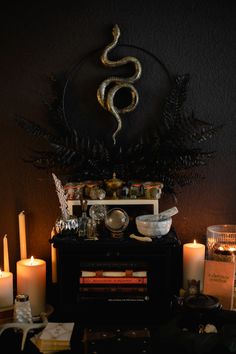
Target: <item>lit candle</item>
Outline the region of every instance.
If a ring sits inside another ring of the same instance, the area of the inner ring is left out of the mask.
[[[52,243],[51,245],[51,259],[52,275],[52,283],[57,283],[57,259],[56,250]],[[51,237],[52,239],[55,234],[56,234],[54,226],[51,233]]]
[[[187,243],[183,245],[183,287],[186,291],[188,288],[188,281],[194,280],[199,281],[200,281],[200,290],[204,289],[203,288],[204,265],[205,255],[205,245],[198,243],[197,243],[195,239],[193,243]]]
[[[6,234],[3,238],[3,252],[4,266],[4,270],[5,272],[9,272],[10,270],[9,263],[9,259],[8,242],[7,236]]]
[[[17,294],[28,294],[31,306],[32,316],[39,316],[41,312],[45,312],[45,306],[46,284],[46,261],[39,259],[34,259],[34,256],[29,259],[23,259],[17,262]]]
[[[19,224],[19,230],[20,248],[20,258],[22,259],[26,259],[27,257],[27,252],[26,237],[26,233],[25,218],[25,214],[23,210],[18,216]]]
[[[11,272],[1,271],[0,269],[0,308],[3,308],[8,307],[13,305],[13,275]]]
[[[220,261],[231,262],[235,262],[235,253],[236,249],[234,247],[226,246],[220,246],[214,250],[212,258],[213,260]]]

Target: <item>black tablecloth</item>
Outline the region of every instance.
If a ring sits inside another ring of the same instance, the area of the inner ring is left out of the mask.
[[[76,323],[71,338],[71,351],[62,351],[59,353],[83,353],[88,354],[96,352],[99,354],[114,354],[118,353],[125,354],[136,354],[140,353],[153,354],[179,353],[184,354],[223,354],[236,353],[236,311],[220,311],[202,320],[208,323],[214,324],[218,331],[217,333],[198,333],[198,323],[190,323],[188,318],[181,312],[177,313],[169,320],[165,323],[144,327],[137,326],[131,322],[129,326],[122,327],[120,324],[116,326],[107,324],[94,325],[88,326],[81,323]],[[22,353],[20,350],[21,342],[21,332],[15,332],[12,328],[4,331],[0,337],[0,354],[15,354]],[[30,333],[25,346],[23,353],[27,354],[36,354],[40,352],[31,341],[30,338],[34,333]],[[133,335],[131,333],[139,330],[142,335]],[[90,335],[83,335],[89,331]],[[103,337],[104,333],[109,335]]]

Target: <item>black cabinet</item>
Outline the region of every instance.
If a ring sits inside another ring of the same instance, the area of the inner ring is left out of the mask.
[[[131,321],[139,322],[152,323],[159,322],[169,317],[171,309],[171,303],[173,298],[179,291],[181,280],[181,247],[180,242],[173,228],[169,234],[159,239],[156,239],[151,242],[142,242],[125,238],[121,240],[111,239],[107,239],[95,241],[87,240],[80,240],[72,235],[57,235],[53,241],[57,251],[58,277],[58,288],[57,292],[58,302],[58,311],[63,312],[63,318],[70,320],[74,320],[79,319],[89,323],[98,323],[106,321],[118,323],[120,321],[123,323]],[[96,297],[96,295],[87,297],[82,294],[80,281],[82,272],[87,271],[97,272],[102,271],[126,271],[130,272],[139,271],[146,272],[146,291],[144,296],[137,297],[130,293],[111,298],[109,291],[100,291],[100,295]]]

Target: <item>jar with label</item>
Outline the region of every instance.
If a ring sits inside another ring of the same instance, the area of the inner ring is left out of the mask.
[[[130,184],[130,190],[129,188],[130,198],[133,199],[140,198],[142,195],[142,182],[140,181],[131,181]]]
[[[148,182],[143,183],[144,190],[144,194],[146,199],[159,199],[161,196],[162,191],[163,187],[163,183],[159,182],[152,181],[148,181]]]
[[[85,181],[84,184],[84,194],[85,198],[89,198],[89,199],[91,198],[92,199],[90,194],[92,189],[96,189],[95,190],[101,187],[102,183],[101,181]],[[97,199],[96,197],[95,199]]]
[[[74,199],[75,191],[76,187],[74,183],[70,182],[71,183],[68,183],[63,187],[65,192],[66,198],[68,200],[74,200],[75,198]]]
[[[14,306],[14,322],[25,323],[33,323],[31,308],[29,297],[27,294],[18,294],[15,299]]]
[[[81,200],[79,199],[83,198],[85,185],[84,183],[75,183],[74,199],[77,200]]]

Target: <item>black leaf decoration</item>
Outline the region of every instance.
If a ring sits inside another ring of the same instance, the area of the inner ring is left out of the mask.
[[[75,181],[80,181],[88,179],[103,180],[111,177],[114,170],[121,179],[127,181],[135,179],[161,181],[164,185],[164,191],[175,194],[176,188],[188,185],[202,177],[195,169],[206,165],[209,159],[215,156],[215,152],[205,151],[199,146],[215,135],[222,126],[215,127],[214,125],[196,118],[193,113],[186,113],[184,107],[187,97],[187,88],[190,78],[189,74],[176,76],[173,87],[164,102],[161,116],[157,119],[158,123],[149,132],[148,130],[135,142],[126,147],[124,152],[122,146],[109,146],[103,141],[85,136],[81,136],[79,132],[68,124],[63,114],[61,99],[62,95],[62,90],[53,76],[51,78],[51,85],[54,94],[52,102],[44,100],[49,116],[49,125],[54,129],[53,133],[33,122],[21,116],[16,116],[16,123],[33,137],[45,140],[48,144],[48,151],[34,151],[31,157],[26,160],[38,168],[45,169],[50,173],[55,172],[64,182]]]

